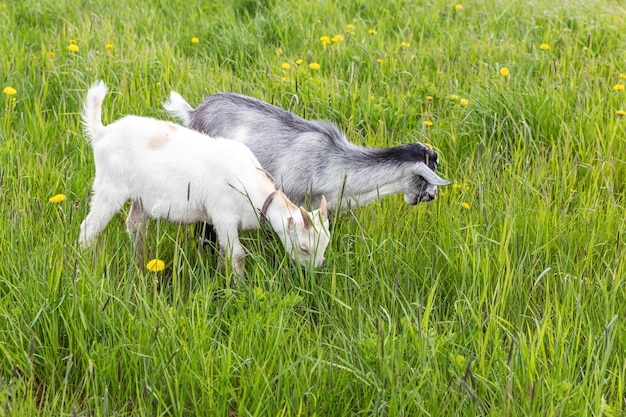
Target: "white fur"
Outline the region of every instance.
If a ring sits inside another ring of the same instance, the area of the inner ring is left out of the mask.
[[[143,237],[148,218],[164,219],[176,223],[208,222],[214,225],[221,251],[231,258],[235,271],[241,274],[243,270],[244,249],[239,240],[238,231],[260,227],[260,211],[267,197],[276,190],[273,183],[265,174],[251,151],[244,145],[236,141],[213,138],[172,123],[139,116],[127,116],[107,126],[101,123],[101,107],[108,88],[100,81],[94,84],[87,93],[83,114],[84,125],[93,147],[96,170],[90,212],[82,223],[79,241],[84,248],[90,246],[95,238],[129,199],[133,202],[127,220],[127,229],[132,238],[137,239],[137,252],[143,254]],[[290,255],[304,264],[321,265],[330,236],[325,199],[315,212],[309,213],[291,203],[280,191],[267,207],[266,217]]]

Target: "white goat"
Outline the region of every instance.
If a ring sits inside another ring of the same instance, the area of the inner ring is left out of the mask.
[[[280,189],[296,204],[318,204],[324,194],[328,200],[328,210],[339,211],[367,204],[383,196],[402,193],[407,204],[412,205],[436,199],[437,187],[451,184],[435,173],[439,160],[437,153],[418,141],[390,148],[364,148],[349,142],[337,126],[329,122],[305,120],[288,111],[250,97],[229,93],[220,93],[210,96],[194,110],[178,93],[172,91],[169,101],[163,106],[172,114],[183,121],[187,127],[207,134],[236,140],[247,145],[259,160],[264,169],[272,175]]]
[[[250,150],[243,144],[230,140],[216,139],[169,122],[135,116],[127,116],[105,127],[101,121],[102,103],[107,92],[105,84],[100,80],[89,89],[83,111],[84,125],[93,148],[96,172],[89,214],[81,225],[80,242],[83,247],[91,245],[94,239],[129,199],[133,201],[126,223],[129,234],[136,239],[138,253],[143,254],[142,242],[148,218],[158,218],[177,223],[209,222],[214,225],[220,249],[230,259],[236,272],[242,275],[245,253],[238,236],[238,230],[258,228],[262,217],[267,219],[291,256],[306,265],[321,266],[330,236],[325,198],[321,200],[319,211],[309,213],[290,202],[282,192],[277,191]]]

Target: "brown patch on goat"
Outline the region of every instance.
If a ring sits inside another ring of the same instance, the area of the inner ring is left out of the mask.
[[[169,140],[170,139],[168,133],[164,133],[157,136],[155,136],[149,139],[148,143],[148,147],[153,150],[156,150],[161,148],[165,146],[165,145]]]
[[[148,147],[153,150],[159,149],[163,147],[170,139],[169,132],[175,132],[178,128],[178,126],[172,123],[164,123],[167,127],[168,131],[161,134],[153,137],[149,139],[148,143]]]

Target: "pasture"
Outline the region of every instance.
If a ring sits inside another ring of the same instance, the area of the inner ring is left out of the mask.
[[[276,0],[110,2],[101,0],[0,0],[0,388],[0,415],[13,416],[342,416],[346,415],[401,416],[621,416],[626,412],[626,7],[616,0],[567,0],[520,2],[507,0],[295,2]],[[395,195],[333,218],[324,268],[305,270],[293,263],[269,228],[241,236],[246,250],[246,280],[235,283],[219,269],[217,255],[199,246],[194,228],[153,221],[148,226],[150,244],[164,268],[155,272],[135,260],[122,215],[116,215],[92,249],[83,252],[78,245],[79,225],[86,215],[94,170],[93,155],[82,130],[80,112],[87,88],[99,78],[111,88],[103,109],[105,125],[129,113],[171,120],[161,106],[173,88],[194,106],[217,91],[233,91],[273,103],[306,118],[333,120],[355,144],[382,148],[412,141],[426,142],[440,154],[439,175],[453,182],[433,202],[412,207]]]

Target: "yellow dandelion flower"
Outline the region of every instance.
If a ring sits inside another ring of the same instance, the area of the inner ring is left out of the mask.
[[[64,198],[66,198],[64,194],[57,194],[49,198],[49,202],[57,204],[60,203],[66,199]]]
[[[302,59],[298,59],[294,62],[298,65],[300,65],[305,61]]]
[[[346,27],[346,28],[351,30],[355,29],[355,26],[352,24],[348,24]]]
[[[458,189],[462,187],[462,185],[458,183],[453,183],[452,186],[453,189]]]
[[[257,299],[262,300],[260,301],[266,300],[267,297],[264,291],[260,287],[256,287],[255,290],[255,292]]]
[[[539,49],[542,50],[548,50],[550,49],[550,45],[546,43],[542,43],[541,45],[540,43]]]
[[[622,73],[620,73],[619,76],[619,78],[624,79],[626,79],[626,74]]]
[[[450,96],[450,100],[456,101],[454,100],[459,100],[460,97],[457,95],[452,95]]]
[[[626,116],[626,111],[624,110],[617,110],[616,113],[619,116]]]
[[[379,125],[383,125],[384,123],[385,122],[381,119],[379,119],[378,122]]]
[[[373,29],[369,29],[368,32],[371,35],[376,35],[377,33],[377,31]]]
[[[331,43],[331,41],[329,37],[327,36],[322,36],[321,35],[320,40],[323,45],[327,45]]]
[[[370,95],[369,98],[369,100],[374,100],[375,96],[374,95]]]
[[[91,72],[92,71],[92,67],[86,67],[85,70],[89,72]]]
[[[70,39],[70,44],[77,44],[77,40],[73,39]]]
[[[309,68],[312,70],[316,71],[320,69],[320,64],[316,63],[317,62],[312,62],[314,63],[309,64]]]
[[[51,51],[47,54],[51,57],[49,58],[53,58],[57,55],[56,54],[54,51]]]
[[[11,96],[17,94],[17,90],[14,88],[10,86],[8,86],[3,89],[3,93],[9,96]]]
[[[617,84],[613,86],[613,90],[616,91],[624,91],[625,88],[623,84]]]
[[[577,192],[577,190],[572,188],[570,188],[569,192],[572,193],[572,194]]]
[[[407,48],[405,47],[410,47],[410,42],[409,42],[403,41],[405,42],[401,42],[401,46]]]
[[[428,95],[427,97],[426,95],[426,99],[427,101],[431,101],[433,100],[433,96]]]
[[[191,43],[194,44],[198,44],[200,40],[199,39],[198,37],[192,37],[191,39]]]
[[[376,62],[381,63],[383,62],[383,59],[379,58],[378,59],[377,57]]]
[[[459,99],[461,100],[459,101],[462,106],[467,107],[469,104],[469,100],[465,98],[461,98],[463,99]]]
[[[105,46],[106,49],[111,50],[113,49],[113,44],[111,43],[107,43]]]
[[[282,55],[284,51],[283,52],[283,48],[280,48],[280,47],[276,49],[276,52],[280,55]]]
[[[162,271],[165,267],[165,262],[159,259],[152,259],[146,264],[146,268],[151,271],[154,272],[158,272]]]
[[[284,70],[288,70],[292,67],[291,66],[289,63],[285,62],[281,64],[281,68]]]
[[[433,122],[429,120],[425,120],[427,121],[424,121],[424,125],[429,127],[432,126],[433,126]]]
[[[466,358],[462,355],[457,355],[454,357],[454,361],[457,367],[460,368],[467,366],[467,362]]]
[[[281,77],[281,82],[286,82],[287,81],[287,77],[286,76],[282,76],[284,77]]]
[[[510,75],[510,71],[508,67],[504,67],[500,68],[500,71],[499,71],[502,76],[507,77]]]
[[[470,204],[466,202],[462,202],[461,205],[464,209],[469,209],[471,208]]]
[[[463,5],[461,4],[455,4],[454,8],[457,10],[461,10],[463,9]]]
[[[71,43],[68,47],[69,51],[74,52],[78,52],[80,48],[79,47],[77,44],[73,43]]]
[[[331,37],[331,42],[336,43],[343,41],[344,39],[343,35],[338,34],[332,38]]]

